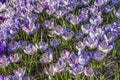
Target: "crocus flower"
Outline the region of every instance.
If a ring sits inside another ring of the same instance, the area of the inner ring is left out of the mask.
[[[47,4],[46,2],[47,6],[51,6],[51,7],[56,5],[56,1],[54,0],[48,0]]]
[[[58,10],[54,12],[54,14],[57,18],[61,18],[66,12],[63,10]]]
[[[51,47],[55,48],[59,46],[61,43],[61,41],[60,40],[52,39],[50,42]]]
[[[37,22],[36,26],[34,23],[29,23],[29,25],[27,25],[22,28],[23,30],[24,31],[28,34],[32,35],[33,34],[39,29],[39,24]]]
[[[27,54],[30,55],[32,55],[37,52],[37,48],[32,44],[28,44],[23,51]]]
[[[2,4],[6,3],[6,0],[0,0],[0,1]]]
[[[85,5],[90,3],[92,1],[90,0],[81,0],[81,2]]]
[[[85,47],[84,43],[80,41],[79,42],[74,44],[75,48],[80,51],[84,49]]]
[[[115,45],[114,42],[109,42],[103,41],[98,44],[98,49],[101,51],[105,53],[108,52],[108,53],[113,49]]]
[[[112,25],[111,30],[109,31],[111,31],[118,34],[119,36],[120,32],[120,22],[118,22],[113,24]]]
[[[84,73],[84,67],[83,66],[79,64],[76,64],[72,66],[69,71],[70,73],[76,76],[82,73],[83,71]]]
[[[25,75],[26,69],[26,67],[22,67],[24,68],[18,68],[17,70],[13,70],[13,74],[14,73],[16,77],[21,78]]]
[[[58,26],[53,28],[53,30],[55,34],[60,36],[63,35],[64,32],[64,28],[59,25]]]
[[[104,9],[105,13],[107,13],[112,12],[112,11],[114,7],[113,5],[107,5]]]
[[[41,49],[39,50],[46,51],[48,48],[48,44],[47,44],[44,42],[40,42],[37,44],[35,44],[36,48]]]
[[[38,5],[34,7],[34,11],[37,13],[42,13],[43,9],[43,6],[39,4],[36,4]]]
[[[14,80],[11,75],[7,75],[9,76],[5,76],[3,80],[12,80],[13,79]]]
[[[54,19],[50,19],[52,20],[45,20],[45,21],[42,25],[43,28],[52,29],[54,26]]]
[[[50,7],[50,6],[46,8],[46,12],[50,15],[54,14],[56,9],[54,7]]]
[[[18,43],[18,47],[21,49],[25,49],[26,45],[27,47],[27,42],[25,41],[19,41]]]
[[[115,40],[116,40],[117,36],[117,34],[112,32],[108,32],[110,33],[104,34],[103,38],[104,36],[104,40],[108,41],[106,42],[111,42]]]
[[[81,54],[80,53],[78,58],[79,64],[84,65],[85,65],[89,62],[90,58],[90,55],[88,54],[83,50],[82,49]]]
[[[63,37],[66,41],[70,41],[74,35],[74,32],[72,31],[68,31],[66,32],[62,35],[62,39]]]
[[[73,53],[72,52],[69,56],[68,62],[70,66],[72,66],[78,63],[78,56]]]
[[[9,57],[8,59],[4,54],[0,60],[0,66],[5,67],[7,67],[10,63]]]
[[[110,2],[114,5],[120,2],[118,1],[120,0],[110,0]]]
[[[66,50],[62,50],[62,52],[60,54],[61,59],[66,61],[67,60],[68,60],[70,53],[70,52]]]
[[[104,53],[100,51],[96,51],[93,55],[93,58],[97,61],[99,61],[103,59],[104,57]]]
[[[119,20],[120,18],[120,10],[119,8],[117,11],[115,9],[114,14]]]
[[[89,19],[89,20],[91,24],[97,26],[95,25],[99,25],[103,22],[103,18],[100,16],[94,16]]]
[[[44,72],[48,75],[54,76],[55,75],[55,71],[56,71],[54,66],[50,66],[49,68],[44,68]]]
[[[34,8],[33,5],[29,2],[25,5],[25,9],[27,12],[31,12]]]
[[[87,25],[82,25],[81,27],[82,31],[84,34],[88,34],[91,28],[92,28],[91,24],[85,24]]]
[[[94,16],[101,16],[102,14],[102,13],[101,9],[97,8],[99,9],[93,9],[95,10],[91,11],[91,15]]]
[[[78,23],[82,20],[82,16],[81,15],[79,16],[73,16],[68,19],[68,21],[72,23],[74,25],[80,24]]]
[[[47,2],[47,0],[42,0],[38,1],[41,2],[39,3],[45,5]]]
[[[88,15],[89,11],[88,8],[84,8],[80,10],[80,14],[79,17],[82,17],[82,21],[87,21],[89,17]]]
[[[11,41],[8,45],[8,47],[10,51],[14,51],[18,49],[18,43],[15,41]]]
[[[12,62],[16,62],[20,60],[22,56],[23,55],[18,55],[16,52],[15,54],[11,54],[9,57],[10,61]]]
[[[40,62],[45,63],[53,61],[53,53],[45,53],[40,60]]]
[[[106,5],[108,0],[95,0],[94,4],[97,6],[102,7]]]
[[[59,60],[56,64],[55,66],[56,70],[56,72],[58,72],[59,73],[67,70],[66,64],[61,60]]]
[[[0,54],[5,52],[9,49],[8,48],[5,41],[0,41]]]
[[[88,38],[84,38],[84,42],[86,45],[87,46],[91,48],[96,48],[98,44],[98,38],[96,37],[91,37],[93,38],[90,37]]]
[[[93,26],[95,27],[91,29],[89,33],[90,37],[101,37],[104,33],[104,32],[101,27],[95,26]]]
[[[84,70],[85,75],[88,76],[92,77],[94,74],[93,69],[89,67],[86,67]]]

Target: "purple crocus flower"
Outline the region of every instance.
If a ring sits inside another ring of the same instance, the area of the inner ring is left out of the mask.
[[[97,61],[99,61],[103,59],[104,57],[104,53],[100,51],[96,51],[95,53],[94,51],[93,58]]]
[[[24,68],[18,68],[17,70],[13,70],[13,74],[14,73],[16,77],[21,78],[25,75],[26,69],[26,67],[22,67]]]
[[[0,54],[5,52],[9,49],[8,48],[6,44],[5,41],[0,41]]]
[[[54,0],[47,0],[49,1],[45,4],[48,6],[52,6],[51,7],[56,5],[56,1]]]
[[[16,52],[15,54],[11,54],[9,57],[10,61],[12,62],[16,62],[20,60],[22,56],[23,55],[18,55]]]
[[[84,49],[85,47],[84,43],[80,41],[79,42],[74,44],[75,48],[80,51]]]
[[[56,64],[55,66],[56,70],[56,72],[58,72],[59,73],[67,70],[66,64],[61,60],[59,60]]]
[[[27,34],[31,35],[35,33],[39,28],[39,24],[37,22],[36,26],[33,22],[31,23],[28,24],[30,25],[27,25],[22,28]]]
[[[88,54],[83,50],[82,49],[81,54],[80,53],[78,58],[79,64],[84,65],[85,65],[89,62],[90,58],[90,55]]]
[[[95,0],[94,5],[101,7],[105,6],[107,4],[108,0]]]
[[[90,3],[92,1],[90,0],[81,0],[81,2],[85,5]]]
[[[50,6],[46,8],[46,12],[50,15],[54,14],[56,9],[54,7],[50,7]]]
[[[72,66],[69,71],[70,73],[76,76],[84,72],[84,67],[83,66],[79,64],[76,64]]]
[[[81,27],[82,31],[84,34],[88,34],[91,28],[92,28],[91,24],[85,24],[87,25],[82,25]]]
[[[9,57],[8,59],[4,54],[0,59],[0,66],[5,67],[7,67],[10,63]]]
[[[120,18],[120,10],[119,8],[117,11],[115,9],[114,14],[119,20]]]
[[[38,5],[34,7],[34,11],[37,13],[42,13],[43,9],[43,6],[39,4],[36,4]]]
[[[117,33],[110,32],[106,34],[105,33],[103,37],[105,41],[106,40],[107,42],[111,42],[115,40],[116,40],[117,36]]]
[[[30,55],[32,55],[37,52],[37,48],[32,44],[28,44],[23,51],[27,54]]]
[[[45,5],[47,2],[47,0],[42,0],[38,1],[41,2],[39,3]]]
[[[120,32],[120,22],[115,22],[117,23],[112,24],[111,31],[118,34],[119,36]]]
[[[91,48],[96,48],[98,44],[98,38],[96,37],[91,37],[93,38],[90,37],[88,38],[84,38],[84,42],[86,45],[87,46]]]
[[[51,47],[55,48],[59,46],[61,43],[61,41],[60,40],[52,39],[50,42]]]
[[[55,34],[61,36],[59,35],[63,35],[64,31],[64,28],[59,25],[58,26],[53,28],[53,30]]]
[[[101,37],[104,33],[104,31],[100,28],[102,27],[94,26],[95,27],[91,29],[89,33],[90,37]]]
[[[5,76],[3,80],[12,80],[12,76],[10,75],[6,76]],[[14,80],[14,79],[13,78],[13,80]]]
[[[39,50],[46,51],[48,48],[48,44],[47,44],[44,42],[40,42],[37,44],[35,44],[36,48],[41,49]]]
[[[45,53],[40,60],[40,62],[45,63],[53,61],[53,53]]]
[[[65,10],[58,10],[54,12],[54,15],[58,18],[60,18],[66,13]]]
[[[103,52],[105,53],[108,52],[109,53],[115,46],[114,42],[109,42],[103,41],[98,44],[98,49]]]
[[[79,17],[82,17],[82,21],[87,21],[89,17],[88,15],[89,11],[88,8],[84,8],[80,10],[80,14]]]
[[[112,12],[112,11],[114,7],[113,5],[107,5],[104,9],[105,13],[107,13]]]
[[[11,41],[8,45],[9,52],[10,51],[14,51],[18,49],[18,43],[15,41]]]
[[[68,31],[66,32],[62,35],[62,39],[63,37],[66,41],[70,41],[74,35],[74,32],[72,31]]]
[[[62,50],[62,52],[60,54],[61,59],[66,61],[67,60],[68,60],[70,53],[70,52],[66,50]]]
[[[110,0],[110,2],[114,5],[120,2],[118,1],[120,0]]]
[[[50,66],[49,68],[44,68],[44,72],[48,75],[54,76],[55,74],[56,69],[55,68],[54,66]]]
[[[81,15],[79,16],[72,16],[67,20],[70,22],[74,25],[80,24],[78,23],[82,20],[82,16]]]
[[[25,5],[25,10],[28,12],[32,12],[34,8],[32,4],[29,2]]]
[[[18,47],[21,49],[25,49],[26,45],[27,47],[27,42],[25,41],[19,41],[18,43]]]
[[[89,67],[86,67],[84,70],[85,75],[88,76],[92,77],[94,74],[93,69]]]
[[[99,9],[93,9],[95,10],[91,11],[91,15],[94,16],[101,16],[102,14],[102,13],[101,9],[97,8]]]
[[[78,64],[78,56],[76,55],[72,52],[69,56],[68,62],[70,66],[72,66],[76,64]]]
[[[100,16],[94,16],[89,19],[89,20],[91,24],[96,26],[101,24],[103,22],[103,18]]]
[[[54,26],[54,19],[50,19],[52,20],[45,20],[45,21],[42,25],[43,28],[52,29]]]

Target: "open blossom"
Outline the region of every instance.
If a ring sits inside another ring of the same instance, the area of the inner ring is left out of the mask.
[[[61,44],[61,41],[60,40],[52,39],[50,42],[51,47],[56,48]]]
[[[105,53],[109,52],[108,53],[113,49],[115,45],[114,42],[109,42],[103,41],[98,44],[98,49],[103,52]]]
[[[20,60],[22,56],[23,55],[19,55],[16,53],[17,54],[13,54],[9,55],[9,58],[11,62],[16,62]]]
[[[79,64],[76,64],[72,66],[69,70],[70,73],[76,76],[84,72],[84,67],[83,66]]]
[[[26,53],[24,54],[32,55],[37,52],[37,48],[32,44],[28,44],[23,51]]]
[[[48,48],[48,44],[47,44],[44,42],[40,42],[37,44],[38,43],[35,44],[36,48],[42,50],[42,51],[46,51]]]
[[[49,68],[44,68],[44,72],[48,75],[54,76],[55,74],[56,69],[55,68],[54,66],[50,66]]]
[[[94,51],[93,58],[97,61],[101,61],[104,57],[104,53],[100,51],[96,51],[95,53]]]
[[[61,73],[59,72],[67,71],[66,63],[63,62],[65,61],[59,60],[56,64],[56,66],[55,64],[56,72],[58,72]]]
[[[10,63],[9,57],[8,59],[4,54],[0,59],[0,66],[5,67],[7,67]]]
[[[45,53],[40,60],[40,62],[45,63],[53,61],[53,53]]]
[[[16,77],[21,78],[25,75],[26,69],[26,67],[22,67],[24,68],[18,68],[17,70],[13,70],[13,74],[14,73]]]
[[[61,54],[60,52],[60,57],[61,59],[66,61],[67,60],[69,59],[70,52],[66,50],[62,50]]]
[[[50,19],[52,20],[45,20],[45,21],[42,25],[42,27],[48,29],[52,29],[54,26],[54,19]]]
[[[98,38],[96,37],[91,37],[93,38],[89,37],[88,38],[84,38],[84,41],[85,45],[89,47],[95,49],[93,48],[97,48],[98,44]]]
[[[94,76],[94,73],[92,68],[88,67],[87,66],[84,70],[84,72],[86,76],[90,76],[90,77]]]

